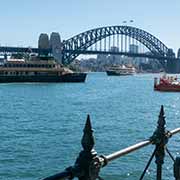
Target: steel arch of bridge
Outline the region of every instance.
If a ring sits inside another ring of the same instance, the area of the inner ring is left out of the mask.
[[[152,54],[156,56],[167,57],[168,55],[168,47],[164,44],[157,38],[151,34],[141,29],[129,26],[106,26],[108,27],[103,27],[89,30],[85,32],[79,34],[65,41],[63,41],[63,53],[62,51],[63,57],[63,62],[66,63],[71,63],[77,56],[81,54],[80,52],[84,51],[89,47],[99,41],[109,36],[118,34],[128,36],[138,41],[148,48],[151,52]]]

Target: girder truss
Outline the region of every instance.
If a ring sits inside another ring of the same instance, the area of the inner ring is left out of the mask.
[[[158,56],[164,56],[164,57],[168,56],[168,47],[164,44],[157,38],[151,34],[145,31],[144,30],[129,26],[106,26],[108,27],[103,27],[89,30],[85,32],[79,34],[65,41],[63,41],[63,49],[62,47],[63,53],[63,59],[64,63],[71,63],[79,54],[80,56],[79,52],[84,51],[89,47],[99,41],[110,36],[119,34],[122,35],[128,36],[138,41],[148,48],[153,55]]]

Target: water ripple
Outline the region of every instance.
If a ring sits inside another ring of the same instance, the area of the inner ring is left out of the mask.
[[[1,139],[0,154],[0,175],[1,179],[10,180],[29,180],[40,179],[58,172],[68,166],[73,165],[77,156],[82,148],[80,143],[84,125],[87,115],[90,114],[93,126],[95,130],[96,143],[95,147],[99,154],[108,154],[126,147],[142,140],[149,138],[152,134],[157,124],[160,105],[164,104],[168,129],[170,130],[180,125],[180,93],[162,93],[153,91],[153,81],[154,75],[150,74],[122,77],[109,77],[102,73],[92,73],[88,75],[87,83],[73,84],[47,84],[35,84],[31,83],[27,84],[2,84],[0,88],[0,94],[1,98],[0,105],[0,118],[1,128],[0,135]],[[119,180],[121,179],[134,180],[139,178],[146,163],[153,150],[154,147],[147,147],[111,163],[101,171],[101,176],[106,180]],[[168,146],[174,156],[179,156],[180,153],[179,148],[180,137],[176,136],[170,140]],[[172,164],[170,159],[167,157],[164,166],[164,180],[172,179]],[[147,173],[146,180],[155,179],[155,166],[154,161]]]

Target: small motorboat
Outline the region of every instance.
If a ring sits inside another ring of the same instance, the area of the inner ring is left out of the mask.
[[[159,81],[158,78],[155,78],[154,81],[154,90],[159,91],[174,92],[180,92],[180,82],[178,80],[177,75],[176,77],[163,75],[163,76],[159,78]]]

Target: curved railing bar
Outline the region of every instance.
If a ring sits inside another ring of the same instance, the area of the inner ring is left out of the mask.
[[[134,145],[128,147],[119,151],[118,151],[106,156],[105,157],[108,162],[112,161],[120,157],[128,154],[139,149],[140,149],[153,143],[153,141],[149,140],[144,140],[146,141],[142,141]],[[168,131],[166,136],[169,138],[173,135],[174,135],[180,132],[180,128],[176,128],[176,129],[169,131]]]

